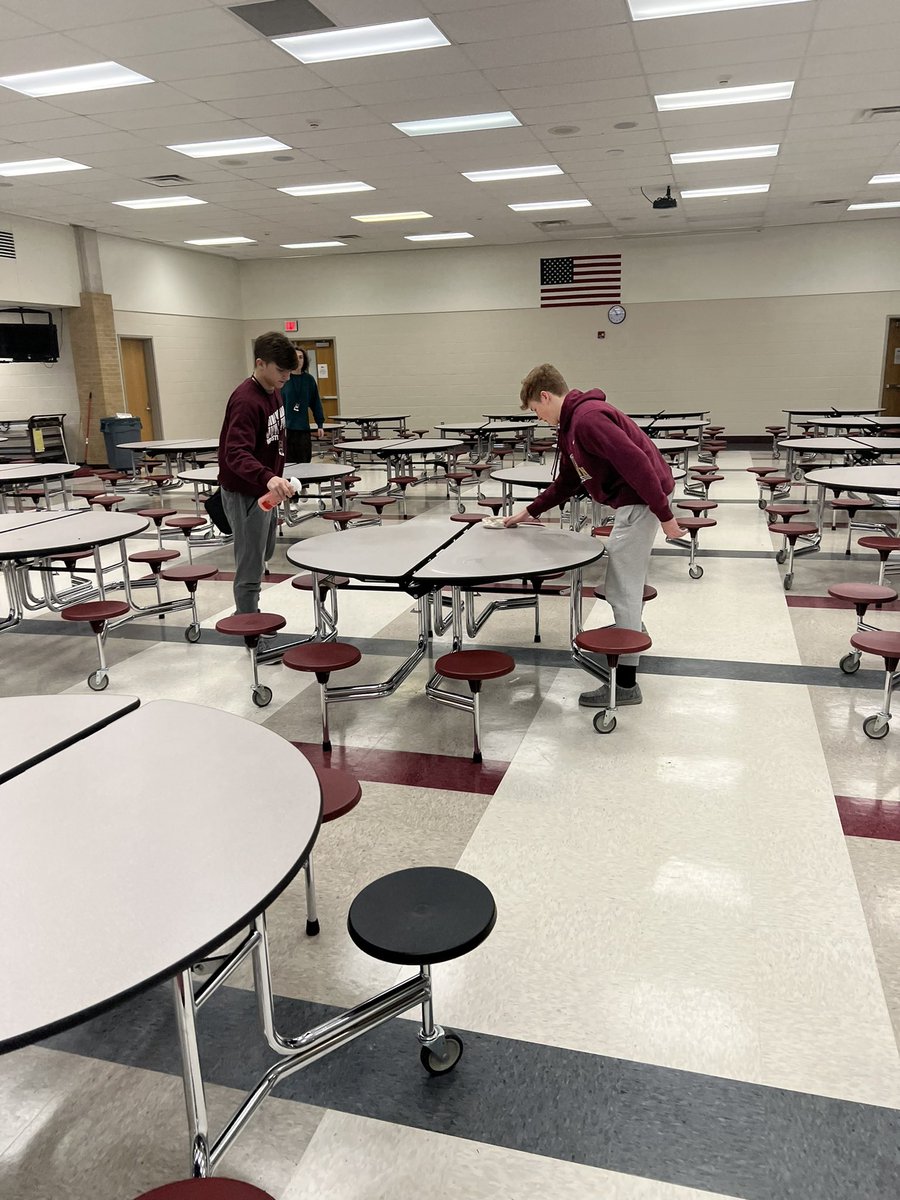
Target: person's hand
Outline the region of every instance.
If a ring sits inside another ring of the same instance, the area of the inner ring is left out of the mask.
[[[677,540],[687,537],[686,531],[679,526],[677,518],[673,518],[668,521],[661,523],[663,532],[667,538]]]
[[[516,513],[503,519],[505,527],[512,527],[524,522],[526,523],[534,520],[525,508]]]
[[[274,476],[267,482],[267,491],[279,502],[291,498],[294,494],[294,489],[288,479],[280,477]]]
[[[320,440],[324,437],[324,430],[321,428],[317,428],[316,433],[316,438]]]

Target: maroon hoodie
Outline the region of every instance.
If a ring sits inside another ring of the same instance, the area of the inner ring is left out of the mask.
[[[218,456],[220,486],[229,491],[257,497],[265,494],[269,479],[282,473],[284,462],[285,420],[282,397],[277,389],[270,393],[251,376],[235,389],[228,401],[220,434]]]
[[[593,499],[615,509],[632,504],[646,504],[661,523],[673,519],[668,499],[675,486],[671,470],[648,436],[626,415],[608,403],[603,391],[595,389],[587,392],[569,391],[563,401],[559,427],[560,467],[555,481],[526,508],[533,518],[571,498],[582,486]]]

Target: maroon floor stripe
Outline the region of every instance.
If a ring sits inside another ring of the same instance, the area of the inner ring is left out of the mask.
[[[335,745],[332,753],[326,754],[318,743],[292,742],[316,767],[329,766],[347,770],[364,781],[389,783],[414,787],[425,787],[493,796],[510,764],[497,760],[487,760],[477,765],[469,759],[442,755]]]
[[[845,835],[875,839],[900,841],[900,801],[885,801],[860,797],[834,796]]]
[[[293,573],[284,573],[268,572],[263,577],[262,584],[274,584],[286,581],[294,577]],[[215,576],[210,576],[208,580],[200,581],[203,582],[230,582],[234,580],[234,572],[219,570]]]
[[[785,597],[788,607],[823,609],[832,609],[853,610],[854,606],[851,602],[828,596],[805,596],[792,594]],[[879,611],[888,612],[900,612],[900,602],[895,601],[883,604],[880,609],[873,605],[869,610],[869,615]],[[885,586],[893,586],[888,582]]]

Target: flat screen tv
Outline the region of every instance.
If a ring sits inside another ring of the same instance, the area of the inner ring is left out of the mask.
[[[20,320],[10,320],[9,312],[0,312],[0,364],[4,361],[19,362],[56,362],[59,358],[59,346],[57,326],[49,321],[50,313],[43,313],[48,319],[48,323],[24,323]]]

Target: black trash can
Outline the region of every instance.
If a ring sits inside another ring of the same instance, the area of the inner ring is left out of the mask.
[[[130,472],[134,470],[134,457],[132,451],[120,449],[121,443],[139,441],[142,427],[140,418],[130,416],[126,417],[101,417],[100,428],[104,438],[109,468]]]

